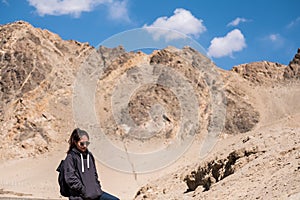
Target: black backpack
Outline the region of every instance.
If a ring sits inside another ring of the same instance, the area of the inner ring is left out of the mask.
[[[60,194],[65,197],[70,197],[70,190],[64,178],[64,162],[66,161],[62,160],[61,161],[59,165],[56,170],[59,174],[58,175],[58,181],[60,188]]]
[[[71,196],[70,189],[66,182],[64,178],[64,166],[65,160],[61,160],[60,164],[59,165],[56,170],[59,174],[58,175],[58,181],[60,188],[60,194],[65,197],[69,197]],[[76,169],[78,169],[76,161],[75,161],[73,152],[71,151],[72,158]]]

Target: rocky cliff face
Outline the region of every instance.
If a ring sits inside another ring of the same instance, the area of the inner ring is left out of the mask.
[[[1,134],[5,142],[0,151],[11,150],[0,155],[4,157],[13,157],[33,155],[47,151],[61,141],[65,141],[74,126],[72,103],[74,82],[81,65],[95,49],[87,44],[83,44],[75,41],[64,41],[59,36],[48,31],[35,28],[23,21],[1,26],[0,51],[0,64],[1,68],[0,87]],[[251,84],[263,84],[272,85],[288,79],[298,79],[299,52],[288,66],[267,62],[260,62],[241,65],[233,68],[233,72],[220,70],[199,53],[190,48],[179,49],[169,48],[147,55],[140,52],[136,53],[126,53],[122,47],[111,49],[100,47],[96,52],[98,57],[98,61],[93,61],[95,66],[103,67],[103,72],[98,83],[96,96],[100,99],[96,102],[97,114],[101,117],[102,125],[109,135],[122,135],[122,128],[115,121],[112,110],[111,103],[114,87],[122,75],[128,73],[137,66],[147,65],[154,67],[158,65],[172,69],[177,73],[182,74],[189,85],[191,85],[192,93],[196,96],[199,107],[199,126],[197,132],[208,131],[213,127],[217,127],[227,134],[235,134],[247,132],[253,129],[260,120],[260,113],[255,106],[251,95],[246,93]],[[149,115],[152,106],[156,104],[164,105],[165,112],[160,120],[169,127],[162,130],[161,136],[166,139],[174,137],[179,125],[180,115],[180,98],[169,88],[163,87],[167,80],[170,72],[161,73],[161,82],[145,85],[128,99],[129,114],[136,124],[145,128],[153,116]],[[213,101],[220,101],[226,108],[217,115],[213,115]],[[225,116],[224,120],[219,116]]]
[[[255,62],[247,64],[243,64],[238,66],[233,67],[233,71],[237,73],[242,77],[245,79],[250,81],[255,84],[262,84],[266,85],[269,84],[274,84],[283,81],[284,77],[283,75],[287,67],[287,66],[278,63],[274,63],[265,61],[263,62]]]
[[[284,73],[284,77],[287,79],[294,79],[299,80],[300,78],[300,50],[299,47],[297,53],[293,59],[289,64]]]
[[[26,22],[21,21],[14,23],[5,25],[0,27],[0,65],[1,69],[0,82],[0,111],[1,135],[3,139],[3,143],[1,146],[1,157],[5,158],[20,157],[42,153],[49,150],[58,141],[66,139],[65,134],[73,124],[72,115],[71,102],[72,86],[78,65],[89,51],[92,47],[86,44],[82,44],[75,41],[64,41],[57,35],[46,30],[36,29]]]
[[[282,84],[287,83],[294,80],[299,80],[300,74],[299,75],[300,55],[300,49],[298,49],[298,51],[291,62],[290,62],[288,66],[277,63],[267,62],[268,61],[259,62],[255,62],[247,64],[243,64],[238,66],[233,67],[232,71],[236,72],[237,73],[242,77],[245,79],[250,81],[255,84],[266,85]]]

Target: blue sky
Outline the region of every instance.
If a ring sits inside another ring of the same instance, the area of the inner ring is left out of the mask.
[[[26,21],[37,27],[56,33],[66,40],[72,39],[82,42],[86,42],[96,47],[100,44],[108,44],[103,42],[116,35],[123,36],[122,33],[142,28],[149,30],[149,36],[153,36],[153,40],[160,40],[163,46],[179,40],[180,36],[167,31],[157,31],[154,27],[159,27],[165,30],[174,30],[182,35],[188,36],[192,40],[201,45],[216,64],[223,69],[229,69],[236,65],[246,63],[265,60],[284,64],[288,64],[292,59],[300,46],[300,0],[209,0],[205,1],[199,0],[164,0],[80,0],[0,0],[0,25],[20,20]],[[129,40],[140,41],[137,35]]]

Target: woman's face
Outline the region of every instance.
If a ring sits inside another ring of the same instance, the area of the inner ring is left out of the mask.
[[[85,134],[84,136],[82,136],[78,142],[77,141],[76,145],[79,151],[80,150],[81,152],[85,152],[86,151],[88,146],[90,143],[88,138]]]

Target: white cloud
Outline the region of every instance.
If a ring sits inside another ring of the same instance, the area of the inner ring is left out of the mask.
[[[121,19],[129,22],[130,20],[128,13],[127,5],[127,1],[114,1],[116,2],[112,2],[109,7],[109,14],[112,19]]]
[[[280,35],[278,34],[272,34],[267,37],[273,42],[275,42],[279,40],[280,39]]]
[[[237,17],[236,19],[227,24],[227,26],[238,26],[240,23],[250,21],[244,18]]]
[[[285,38],[284,38],[279,34],[275,33],[277,34],[271,34],[267,36],[264,39],[263,37],[263,41],[264,41],[268,42],[266,44],[270,46],[271,45],[272,45],[272,48],[275,49],[279,49],[284,46],[285,42]],[[271,41],[271,44],[270,43]]]
[[[199,19],[192,15],[190,11],[180,8],[179,8],[174,11],[174,15],[167,17],[166,16],[157,18],[154,22],[150,25],[149,26],[145,24],[143,27],[145,28],[149,28],[149,32],[153,33],[154,39],[159,39],[160,37],[164,37],[168,41],[178,39],[183,37],[183,34],[190,36],[199,37],[200,34],[206,31],[206,27],[203,24],[203,20]],[[178,31],[178,35],[175,31],[173,30]],[[157,29],[157,28],[161,28],[162,29]]]
[[[244,36],[239,29],[235,29],[230,32],[224,37],[217,37],[212,40],[211,43],[210,47],[208,49],[208,55],[212,57],[218,58],[228,56],[232,56],[232,53],[240,51],[246,47],[246,44]]]
[[[92,10],[94,6],[98,4],[105,3],[102,1],[82,0],[28,0],[29,4],[34,7],[36,8],[38,14],[42,16],[47,15],[73,15],[78,17],[82,12],[87,12]]]
[[[104,5],[108,6],[109,13],[112,18],[115,19],[129,19],[127,9],[127,1],[111,0],[27,0],[31,6],[35,7],[37,12],[40,16],[49,15],[53,15],[57,16],[62,15],[71,15],[75,17],[79,17],[80,16],[82,12],[89,12],[96,8],[96,7],[100,5]]]
[[[300,23],[300,17],[297,17],[296,19],[290,22],[287,26],[287,28],[291,28],[295,26],[299,23]]]
[[[6,5],[10,5],[9,4],[7,0],[2,0],[2,3]]]

